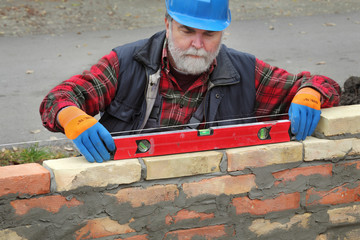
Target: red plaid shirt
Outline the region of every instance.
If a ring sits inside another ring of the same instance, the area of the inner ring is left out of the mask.
[[[77,106],[89,114],[93,116],[105,110],[115,96],[118,84],[119,66],[119,61],[115,52],[112,52],[105,56],[96,64],[89,71],[85,71],[82,75],[76,75],[52,89],[42,102],[40,108],[40,112],[44,126],[51,131],[63,131],[61,127],[57,124],[56,117],[58,111],[62,108],[70,105]],[[334,81],[324,76],[311,76],[309,72],[305,72],[295,75],[289,73],[282,69],[270,65],[260,60],[256,59],[255,77],[256,97],[255,112],[256,116],[283,113],[287,111],[294,96],[299,89],[303,87],[312,87],[321,93],[322,97],[322,108],[334,106],[339,103],[341,91],[339,85]],[[189,89],[189,93],[194,91],[194,95],[190,95],[186,97],[185,101],[188,106],[174,114],[167,112],[162,115],[164,125],[168,117],[180,115],[179,121],[186,121],[195,109],[203,94],[208,76],[199,78]],[[176,82],[162,80],[161,94],[167,94],[166,88]],[[199,99],[194,102],[190,99]],[[166,107],[165,108],[170,109],[173,107]],[[181,102],[177,102],[178,106]]]
[[[184,91],[179,85],[177,81],[174,76],[170,72],[170,67],[168,59],[168,54],[167,47],[164,47],[163,49],[161,73],[161,77],[160,81],[159,90],[163,100],[162,104],[162,108],[160,122],[160,126],[169,126],[182,125],[187,123],[202,101],[206,93],[207,89],[209,76],[212,72],[216,63],[215,59],[208,71],[202,74],[192,83],[188,89]]]

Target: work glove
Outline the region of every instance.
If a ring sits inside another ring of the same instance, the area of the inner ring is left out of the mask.
[[[320,119],[321,109],[320,111],[321,105],[321,96],[319,92],[311,88],[307,87],[302,89],[297,93],[293,99],[289,109],[289,118],[291,122],[291,131],[296,137],[297,141],[304,140],[306,137],[311,135],[314,131]]]
[[[58,114],[58,121],[60,125],[64,128],[66,136],[73,141],[76,146],[83,156],[90,162],[102,162],[110,159],[110,152],[115,151],[115,144],[113,139],[110,134],[105,127],[98,122],[95,118],[86,114],[85,112],[78,108],[73,106],[71,106],[61,110]]]

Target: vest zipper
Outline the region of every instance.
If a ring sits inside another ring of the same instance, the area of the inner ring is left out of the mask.
[[[207,115],[206,108],[207,100],[206,102],[208,95],[211,93],[209,93],[212,88],[222,86],[226,86],[235,84],[237,83],[233,83],[219,84],[213,84],[209,79],[209,85],[205,95],[205,103],[203,104],[204,122],[206,123],[207,121]],[[206,126],[207,124],[204,125]]]

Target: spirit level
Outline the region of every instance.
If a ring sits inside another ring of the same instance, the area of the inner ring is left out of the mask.
[[[163,132],[158,133],[142,134],[114,137],[115,144],[117,148],[114,155],[114,160],[142,157],[157,156],[162,155],[183,153],[219,149],[239,147],[274,143],[290,141],[290,120],[278,120],[276,121],[263,122],[247,124],[231,125],[198,130],[193,129]]]

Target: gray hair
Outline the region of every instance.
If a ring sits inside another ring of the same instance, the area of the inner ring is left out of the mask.
[[[166,17],[168,21],[171,22],[172,22],[173,19],[167,11],[165,13],[165,19]]]

